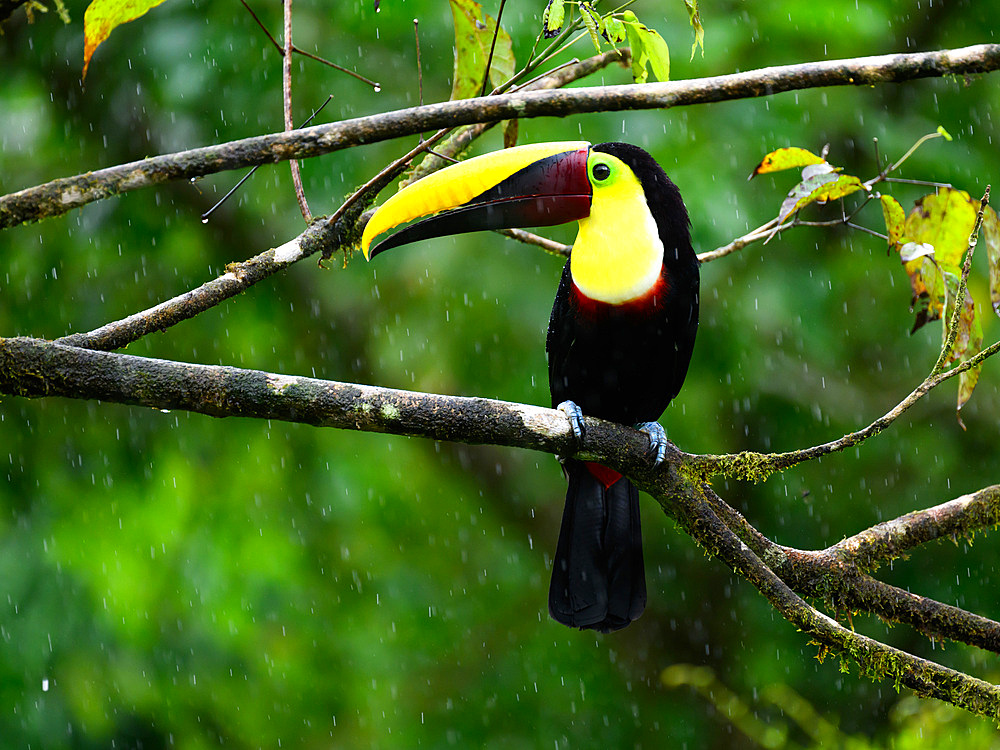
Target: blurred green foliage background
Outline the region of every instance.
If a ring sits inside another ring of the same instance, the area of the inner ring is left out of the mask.
[[[609,637],[566,629],[547,618],[546,593],[565,487],[555,459],[544,454],[80,402],[5,398],[0,405],[0,648],[0,744],[9,747],[752,747],[767,738],[733,720],[733,708],[685,678],[667,688],[660,674],[673,665],[707,666],[779,745],[864,747],[997,746],[993,725],[814,659],[817,651],[746,584],[694,546],[650,501],[643,506],[649,607],[638,623]],[[562,262],[535,249],[485,235],[423,243],[366,264],[305,262],[196,319],[127,347],[128,353],[421,390],[548,404],[543,334]],[[702,327],[685,389],[662,419],[672,440],[689,452],[792,449],[831,440],[882,415],[922,379],[937,355],[939,325],[911,335],[908,280],[881,240],[859,232],[802,228],[703,267]],[[16,12],[0,36],[0,193],[130,160],[282,129],[280,57],[240,4],[174,0],[111,35],[98,51],[81,88],[83,3],[70,2],[71,26],[48,14]],[[698,250],[711,250],[772,217],[795,175],[745,179],[764,153],[781,146],[830,147],[830,161],[866,179],[876,172],[872,138],[891,159],[941,124],[956,138],[927,144],[906,164],[902,177],[950,182],[977,196],[998,177],[997,132],[1000,78],[994,76],[802,92],[684,109],[522,121],[521,142],[564,139],[629,140],[653,152],[684,192]],[[128,315],[215,277],[227,264],[284,242],[303,230],[285,164],[264,167],[204,226],[198,217],[241,176],[226,174],[131,193],[0,235],[0,335],[62,336]],[[951,384],[926,398],[888,432],[858,449],[786,472],[759,486],[719,481],[716,489],[772,539],[804,549],[827,545],[880,521],[996,483],[1000,371],[990,361],[958,427]],[[675,80],[788,63],[995,42],[1000,2],[703,2],[705,54],[688,59],[692,35],[682,2],[639,2],[635,13],[670,43]],[[333,95],[321,122],[370,114],[418,103],[413,18],[419,19],[424,101],[447,99],[452,69],[451,15],[444,2],[295,4],[295,44],[382,82],[381,92],[307,59],[295,60],[295,121]],[[996,538],[930,545],[881,573],[891,583],[998,618]],[[347,193],[415,143],[412,139],[339,152],[303,164],[306,192],[315,213],[330,213]],[[857,630],[987,679],[1000,679],[995,657],[855,616]],[[544,2],[508,3],[503,20],[521,62],[536,38]],[[628,83],[628,71],[616,66],[581,84]],[[903,184],[891,190],[907,209],[927,189]],[[254,4],[258,14],[278,36],[281,8]],[[978,301],[988,300],[982,256],[971,289]],[[477,153],[502,146],[497,129],[477,143]],[[859,220],[880,230],[881,212],[872,204]],[[830,723],[822,736],[803,705]],[[985,310],[986,342],[1000,330]],[[586,38],[573,53],[594,53]]]

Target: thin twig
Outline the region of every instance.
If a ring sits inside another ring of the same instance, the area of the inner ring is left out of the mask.
[[[284,40],[284,52],[282,70],[283,107],[285,132],[290,132],[294,130],[292,111],[291,89],[292,33],[292,0],[283,0]],[[308,225],[312,222],[312,215],[307,202],[302,184],[299,161],[292,158],[289,163],[295,193],[303,218]]]
[[[685,462],[690,469],[706,477],[721,474],[756,481],[763,480],[776,471],[782,471],[803,462],[841,451],[859,445],[887,428],[929,392],[945,381],[965,371],[978,366],[1000,351],[1000,340],[948,370],[929,376],[890,411],[864,428],[846,435],[839,439],[805,449],[781,453],[764,454],[752,452],[721,456],[717,455],[698,455],[686,457]]]
[[[259,169],[261,165],[256,165],[243,177],[215,204],[207,211],[201,215],[203,223],[207,222],[211,215],[215,211],[224,203]],[[322,111],[333,98],[333,94],[330,94],[321,106],[315,110],[311,114],[300,127],[306,126]]]
[[[418,81],[418,103],[421,107],[423,104],[422,77],[422,69],[418,27],[419,23],[419,19],[415,18],[413,19],[415,42],[417,75]]]
[[[496,44],[499,33],[501,28],[500,24],[506,0],[500,0],[500,4],[496,19],[494,32],[485,68],[482,87],[481,86],[480,96],[485,96],[490,79],[490,72]]]
[[[353,71],[312,53],[300,49],[292,45],[292,52],[296,54],[300,54],[337,70],[353,77],[367,84],[377,91],[381,90],[381,85],[377,82],[369,79]],[[240,1],[265,34],[279,53],[284,54],[284,48],[273,36],[245,0]]]
[[[698,258],[701,263],[706,263],[721,258],[738,251],[753,243],[764,239],[770,235],[773,228],[778,224],[778,220],[775,218],[755,229],[734,240],[726,245],[711,251],[707,251],[698,255]]]
[[[410,160],[422,150],[429,151],[439,137],[438,133],[384,169],[348,198],[331,217],[314,222],[306,231],[275,249],[265,251],[246,261],[229,265],[225,274],[179,296],[121,320],[112,322],[86,333],[71,334],[58,340],[66,344],[100,350],[117,349],[154,331],[161,331],[181,321],[186,320],[237,294],[295,262],[319,251],[325,259],[344,246],[361,230],[359,202],[374,195],[403,169]],[[610,59],[606,56],[596,56],[535,85],[542,87],[563,85],[598,69]],[[455,152],[464,148],[486,128],[464,128],[462,144],[455,144]],[[420,166],[424,172],[430,171],[425,159]],[[442,160],[451,159],[449,154],[439,154]]]
[[[665,108],[772,95],[789,91],[828,86],[865,86],[937,76],[982,73],[1000,69],[1000,45],[978,45],[971,47],[923,53],[901,54],[797,64],[694,80],[612,86],[580,87],[564,91],[539,90],[439,103],[307,128],[293,133],[277,133],[160,156],[63,178],[0,197],[0,229],[63,214],[88,203],[138,188],[281,160],[308,158],[367,143],[451,127],[510,119],[617,111]]]
[[[497,230],[497,232],[511,239],[527,244],[539,247],[551,254],[564,257],[569,257],[572,247],[521,229],[511,229]]]

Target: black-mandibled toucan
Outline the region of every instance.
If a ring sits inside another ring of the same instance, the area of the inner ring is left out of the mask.
[[[699,302],[699,264],[691,245],[688,216],[679,191],[652,157],[640,148],[622,143],[559,142],[519,146],[457,163],[399,191],[372,216],[363,233],[362,248],[368,258],[390,248],[422,239],[477,230],[555,225],[578,219],[580,229],[560,281],[550,319],[546,345],[552,403],[566,413],[577,436],[582,438],[583,414],[634,425],[648,433],[658,461],[664,456],[665,433],[656,421],[680,389],[685,378],[697,330]],[[646,602],[638,494],[628,479],[598,464],[569,459],[564,463],[569,485],[549,591],[551,617],[566,625],[608,632],[624,627],[641,614]],[[371,242],[378,235],[408,221],[428,217],[392,235],[371,249]]]

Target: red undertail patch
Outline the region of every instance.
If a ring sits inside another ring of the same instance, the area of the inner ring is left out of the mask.
[[[619,480],[623,477],[621,474],[609,468],[594,462],[584,462],[588,470],[607,490]]]

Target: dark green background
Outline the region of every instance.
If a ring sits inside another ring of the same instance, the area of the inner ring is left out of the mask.
[[[840,730],[824,747],[927,747],[937,739],[980,748],[995,740],[993,725],[815,660],[816,650],[749,586],[702,552],[646,497],[644,524],[650,606],[636,625],[610,636],[570,631],[547,618],[546,592],[565,486],[554,458],[543,454],[70,401],[0,400],[0,653],[0,744],[11,747],[543,747],[752,747],[725,707],[686,686],[666,689],[660,672],[675,663],[709,666],[759,720],[801,746],[820,742],[791,721],[799,703],[774,691],[788,685]],[[483,234],[407,247],[370,264],[308,261],[193,320],[129,346],[128,353],[421,390],[548,404],[543,333],[562,262],[535,249]],[[910,336],[909,283],[882,240],[858,232],[802,228],[703,267],[702,327],[685,389],[662,418],[672,440],[689,452],[792,449],[831,440],[882,415],[918,383],[936,358],[939,325]],[[171,1],[112,35],[98,51],[81,89],[83,3],[70,3],[70,27],[48,13],[29,26],[19,10],[0,36],[0,193],[138,158],[281,129],[280,58],[239,3]],[[523,121],[520,140],[628,140],[651,150],[683,190],[698,250],[712,249],[773,217],[795,174],[745,180],[764,153],[781,146],[830,147],[830,160],[867,179],[875,172],[872,138],[891,159],[941,124],[956,138],[923,146],[902,176],[951,182],[977,196],[998,177],[997,130],[1000,78],[993,76],[801,92],[686,109]],[[178,294],[302,230],[286,164],[265,167],[205,226],[198,216],[241,176],[226,174],[132,193],[0,235],[0,335],[54,337],[95,327]],[[952,383],[929,396],[886,433],[861,448],[786,472],[759,486],[718,480],[715,488],[773,539],[803,549],[828,545],[867,526],[996,483],[1000,371],[990,361],[958,427]],[[636,13],[671,44],[673,77],[693,78],[786,63],[994,42],[1000,3],[702,2],[707,51],[688,61],[692,36],[681,1],[637,5]],[[425,102],[448,98],[452,65],[451,15],[444,2],[314,3],[295,3],[295,43],[382,82],[382,93],[306,59],[295,62],[296,122],[334,93],[321,122],[374,113],[418,102],[412,19],[419,18]],[[997,618],[995,537],[965,542],[932,544],[881,573],[897,585]],[[303,164],[312,211],[329,213],[348,192],[416,142],[409,139],[336,153]],[[988,679],[1000,679],[996,657],[857,616],[858,630]],[[523,61],[538,29],[542,2],[509,2],[503,20]],[[971,292],[986,301],[985,257],[978,257]],[[281,10],[259,2],[254,8],[277,35]],[[628,72],[616,66],[585,83],[627,83]],[[924,190],[899,185],[891,190],[907,209]],[[872,204],[859,220],[880,230],[881,212]],[[479,152],[502,146],[497,130],[476,145]],[[985,305],[986,342],[1000,331]],[[585,39],[573,53],[594,53]]]

